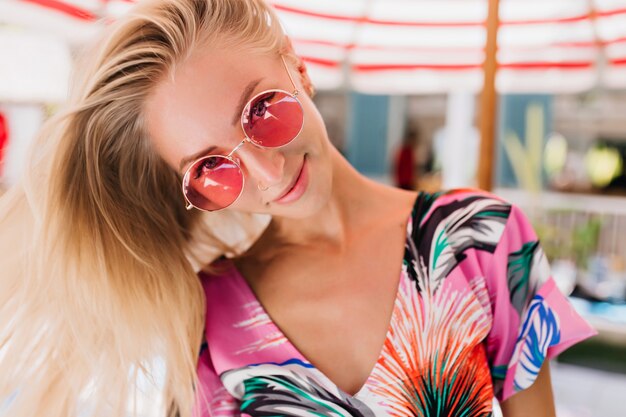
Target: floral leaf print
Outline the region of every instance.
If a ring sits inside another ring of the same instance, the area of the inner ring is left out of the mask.
[[[538,286],[544,282],[549,277],[550,273],[549,265],[546,257],[538,241],[532,241],[524,244],[520,250],[509,254],[507,268],[507,276],[508,286],[510,293],[510,301],[520,316],[525,308],[529,303]]]
[[[428,212],[431,208],[433,204],[444,192],[428,193],[420,192],[414,205],[412,213],[411,218],[420,223],[423,221],[424,217]]]
[[[460,290],[447,286],[436,292],[429,279],[422,259],[418,266],[414,260],[411,265],[417,277],[417,286],[410,279],[405,268],[394,313],[395,319],[385,344],[382,355],[370,378],[370,393],[381,398],[385,398],[385,408],[390,416],[412,415],[422,417],[465,416],[470,417],[491,415],[493,394],[489,369],[483,366],[486,360],[484,345],[480,343],[488,333],[490,320],[480,300],[488,296],[484,280],[476,279],[472,285],[472,289]],[[399,381],[390,385],[389,381]],[[418,294],[417,287],[422,289]]]
[[[465,252],[470,248],[487,251],[493,253],[501,237],[511,210],[511,205],[499,200],[483,196],[474,196],[451,202],[435,208],[427,220],[413,230],[413,239],[417,245],[416,252],[429,260],[430,279],[434,284],[435,290],[448,275],[466,256]]]
[[[537,295],[533,298],[528,310],[516,347],[513,362],[519,361],[516,368],[514,378],[514,385],[515,391],[520,391],[529,387],[536,378],[547,354],[548,348],[559,343],[561,336],[558,318],[545,302],[543,296]]]
[[[413,236],[414,234],[414,227],[419,225],[430,210],[436,200],[444,192],[431,193],[419,192],[413,207],[407,226],[407,236],[411,238],[406,239],[405,250],[403,261],[406,265],[408,259],[416,259],[417,255],[417,250]],[[407,272],[414,282],[416,282],[417,278],[413,269],[411,268],[407,268]]]
[[[317,370],[310,364],[301,361],[296,358],[283,363],[265,363],[252,365],[242,368],[226,372],[220,376],[225,386],[241,392],[235,392],[241,401],[241,415],[258,416],[351,416],[374,417],[374,413],[361,401],[344,393],[331,383]]]
[[[257,335],[262,332],[256,330],[262,327],[273,328],[273,331],[265,332],[262,336],[235,352],[236,355],[244,353],[248,354],[279,346],[287,342],[287,340],[283,333],[276,329],[271,319],[260,304],[258,300],[253,300],[242,307],[247,311],[246,320],[235,323],[234,327],[242,329],[246,331],[256,331]]]
[[[503,388],[507,373],[508,369],[508,365],[493,365],[490,370],[491,372],[493,387],[493,389],[496,394],[501,392]]]

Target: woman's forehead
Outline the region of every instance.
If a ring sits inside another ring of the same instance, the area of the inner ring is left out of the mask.
[[[176,66],[170,75],[159,81],[146,105],[146,119],[150,136],[155,143],[157,149],[168,163],[177,165],[176,159],[206,147],[211,144],[225,146],[241,138],[229,138],[240,133],[237,124],[233,125],[233,120],[238,121],[237,113],[241,107],[242,97],[251,97],[257,92],[276,85],[275,79],[280,79],[280,60],[271,56],[242,54],[237,51],[211,50],[194,54],[190,58]]]

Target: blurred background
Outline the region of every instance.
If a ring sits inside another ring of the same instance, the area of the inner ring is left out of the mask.
[[[626,416],[626,405],[620,398],[626,391],[626,85],[626,0],[272,0],[297,52],[303,57],[318,91],[315,99],[333,142],[358,170],[377,180],[405,188],[431,191],[454,187],[478,187],[490,190],[521,206],[531,218],[551,262],[555,280],[580,313],[594,325],[599,335],[568,350],[551,364],[559,417]],[[67,98],[75,56],[102,28],[131,9],[134,0],[0,0],[0,182],[4,188],[19,180],[29,146],[43,121],[57,110]]]

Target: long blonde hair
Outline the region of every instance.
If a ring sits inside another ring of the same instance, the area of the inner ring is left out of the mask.
[[[76,73],[77,84],[67,107],[48,120],[39,134],[23,181],[6,192],[0,203],[0,414],[15,416],[126,416],[141,377],[155,383],[154,359],[161,358],[164,368],[163,407],[171,415],[190,416],[195,401],[196,367],[203,330],[205,303],[202,287],[193,266],[203,254],[192,246],[197,237],[216,252],[232,250],[213,234],[199,212],[185,210],[180,190],[180,176],[160,159],[151,146],[144,124],[143,107],[157,81],[167,76],[196,49],[213,42],[274,52],[284,47],[284,34],[272,10],[261,0],[162,0],[142,2],[126,16],[110,26],[92,49],[84,55]],[[236,213],[216,217],[226,222],[242,220]]]

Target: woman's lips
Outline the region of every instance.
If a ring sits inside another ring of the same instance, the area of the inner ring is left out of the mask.
[[[306,190],[308,186],[308,167],[306,155],[305,156],[302,165],[297,178],[295,179],[295,183],[288,190],[285,194],[273,201],[277,203],[282,204],[290,203],[299,199],[303,195]]]

